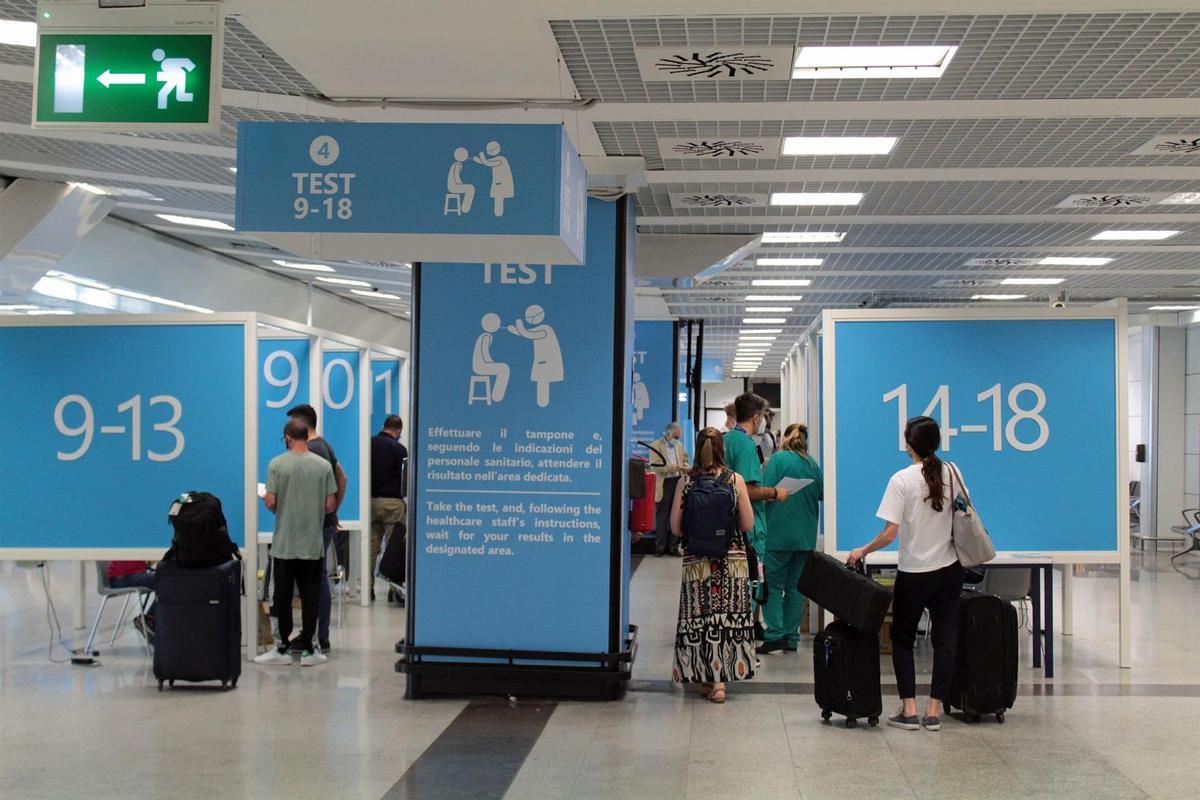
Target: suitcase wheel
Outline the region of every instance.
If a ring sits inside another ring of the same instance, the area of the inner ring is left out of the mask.
[[[1005,722],[1005,712],[996,712],[995,717],[997,723],[1002,724]]]
[[[873,716],[868,719],[868,724],[872,727],[876,727],[879,723],[879,717]]]
[[[158,682],[158,691],[161,692],[163,691],[164,682],[160,679]]]
[[[848,717],[846,720],[845,727],[848,729],[852,729],[857,727],[858,723],[856,718],[852,717]]]
[[[829,722],[832,716],[832,712],[828,710],[822,710],[822,718],[825,722]]]
[[[175,680],[171,678],[168,682],[168,686],[173,689],[175,685]]]
[[[235,678],[230,682],[230,687],[231,689],[235,689],[237,685],[237,678]]]
[[[227,690],[228,688],[228,681],[223,679],[221,681],[221,686],[222,690]]]

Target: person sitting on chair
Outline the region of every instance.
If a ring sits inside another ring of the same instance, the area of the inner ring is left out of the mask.
[[[142,587],[152,590],[156,590],[156,576],[148,561],[110,561],[108,569],[109,585],[115,589]],[[144,610],[145,627],[143,627],[142,618],[135,617],[133,623],[135,627],[149,642],[153,643],[155,634],[155,621],[156,601],[152,601],[149,607]],[[139,596],[139,603],[144,599]]]

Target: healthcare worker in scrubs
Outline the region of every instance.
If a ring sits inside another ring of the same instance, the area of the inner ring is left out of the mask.
[[[774,486],[786,477],[813,481],[791,494],[785,502],[769,504],[766,509],[766,533],[764,563],[767,585],[767,601],[763,610],[765,629],[764,642],[756,652],[763,654],[779,651],[794,652],[798,649],[800,623],[804,614],[805,598],[795,589],[806,559],[816,545],[820,503],[823,499],[823,475],[816,463],[808,454],[808,431],[806,425],[794,424],[787,427],[781,447],[768,461],[764,470],[763,485]]]

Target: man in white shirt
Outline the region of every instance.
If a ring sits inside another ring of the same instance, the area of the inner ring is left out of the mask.
[[[682,428],[676,421],[667,426],[663,437],[653,442],[649,456],[652,471],[656,474],[655,500],[656,504],[656,529],[655,556],[668,555],[681,556],[679,539],[671,534],[669,522],[671,504],[680,478],[689,469],[689,459],[681,440]]]

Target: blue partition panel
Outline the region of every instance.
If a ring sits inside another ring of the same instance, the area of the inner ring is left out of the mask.
[[[891,474],[911,463],[903,448],[902,432],[905,419],[920,415],[932,416],[943,428],[943,456],[958,465],[999,551],[1016,552],[1115,552],[1118,546],[1117,479],[1116,326],[1112,319],[1015,320],[833,321],[834,373],[836,405],[835,438],[825,443],[836,448],[836,546],[841,552],[867,542],[883,525],[874,515]]]
[[[359,454],[364,439],[371,434],[360,429],[359,415],[358,352],[326,352],[323,356],[321,427],[322,435],[331,445],[347,477],[347,484],[344,501],[338,512],[339,522],[360,522],[359,493]]]
[[[308,338],[276,339],[258,340],[259,369],[258,374],[258,457],[257,482],[265,483],[269,461],[283,451],[282,430],[287,421],[286,411],[295,405],[308,402],[310,396],[310,354],[311,344]],[[259,530],[273,531],[275,515],[260,504],[259,515]]]
[[[397,359],[371,359],[372,387],[371,430],[372,434],[381,430],[386,416],[394,414],[402,416],[400,409],[400,385],[401,361]]]
[[[234,541],[244,544],[245,452],[245,330],[242,324],[184,325],[149,325],[0,327],[0,418],[8,420],[8,456],[0,464],[0,479],[5,495],[0,516],[0,548],[167,548],[172,535],[165,515],[173,499],[189,490],[211,491],[221,499]]]
[[[632,366],[631,415],[632,421],[631,452],[645,456],[648,448],[636,445],[636,441],[652,442],[662,436],[666,426],[675,419],[676,389],[673,383],[674,369],[673,359],[675,348],[674,325],[671,321],[637,321],[635,325]],[[660,459],[653,459],[656,464]]]

